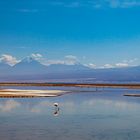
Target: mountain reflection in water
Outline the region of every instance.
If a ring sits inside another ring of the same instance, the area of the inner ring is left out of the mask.
[[[65,139],[70,140],[90,140],[88,139],[103,140],[135,140],[140,139],[140,118],[139,120],[140,112],[140,98],[135,98],[125,97],[122,95],[129,90],[111,90],[110,91],[98,92],[89,92],[73,93],[54,98],[49,98],[39,99],[41,98],[33,99],[0,99],[0,136],[2,140],[26,140],[24,139],[44,140],[48,139],[51,140],[56,139],[61,140]],[[128,91],[132,93],[140,93],[140,90],[130,90]],[[54,106],[54,103],[59,103],[59,106]]]

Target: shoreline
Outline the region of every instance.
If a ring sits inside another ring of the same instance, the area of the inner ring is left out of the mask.
[[[0,86],[31,86],[42,87],[40,86],[45,87],[43,86],[50,87],[79,87],[83,88],[81,87],[94,88],[92,87],[99,88],[133,88],[131,89],[135,88],[140,89],[140,83],[138,84],[133,83],[131,84],[124,84],[116,83],[118,84],[108,83],[95,83],[91,84],[85,83],[19,83],[9,82],[11,83],[7,82],[2,82],[4,83],[0,83]]]
[[[140,94],[125,94],[122,96],[134,97],[140,97]]]

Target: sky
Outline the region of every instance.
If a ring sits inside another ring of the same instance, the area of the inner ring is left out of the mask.
[[[73,63],[78,62],[91,67],[100,67],[104,68],[113,67],[122,67],[129,66],[140,65],[140,4],[140,0],[11,0],[0,0],[0,61],[5,61],[10,64],[13,65],[18,62],[25,57],[30,55],[38,59],[44,63],[64,63],[68,62]]]

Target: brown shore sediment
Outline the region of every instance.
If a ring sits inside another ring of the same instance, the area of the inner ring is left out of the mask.
[[[13,83],[15,82],[8,83],[10,82],[6,82],[4,83],[0,83],[0,86],[39,86],[54,87],[88,87],[90,88],[95,87],[99,88],[97,87],[101,88],[99,87],[103,88],[102,87],[119,88],[135,88],[140,89],[140,83],[132,83],[128,84],[120,83],[94,83],[90,84],[84,83]]]

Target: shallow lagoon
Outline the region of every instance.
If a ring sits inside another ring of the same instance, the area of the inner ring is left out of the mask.
[[[0,99],[0,138],[3,140],[54,140],[119,140],[140,140],[140,98],[132,97],[124,97],[123,94],[126,93],[140,93],[140,90],[129,89],[105,89],[104,92],[101,88],[96,93],[95,89],[75,88],[64,88],[64,90],[71,90],[75,92],[61,96],[52,98],[44,98],[22,99]],[[54,102],[58,102],[60,110],[57,110],[54,106]],[[54,89],[53,87],[48,89]],[[81,92],[84,90],[86,92]]]

